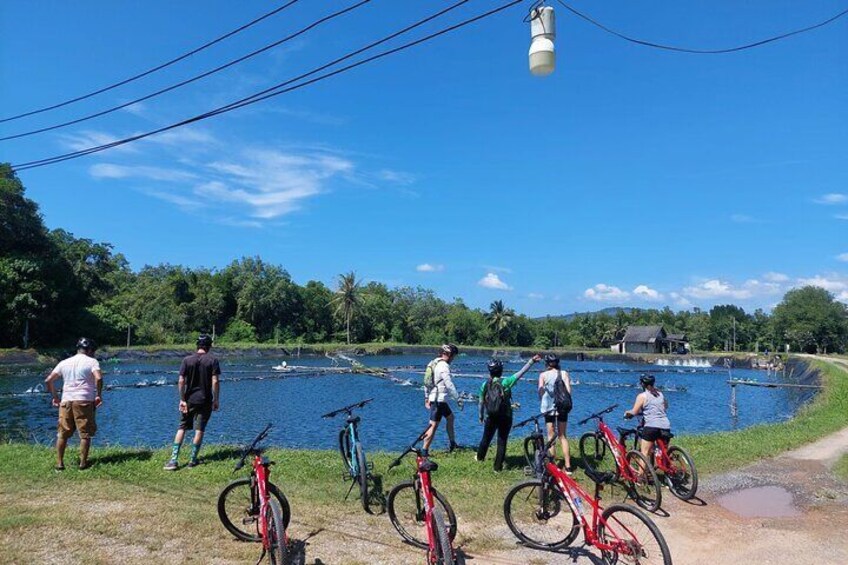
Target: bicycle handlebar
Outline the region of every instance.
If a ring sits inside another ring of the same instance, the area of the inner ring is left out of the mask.
[[[597,418],[597,419],[601,419],[602,415],[606,414],[611,412],[619,406],[618,404],[614,404],[601,411],[597,412],[578,422],[578,425],[582,425],[588,422],[589,420]]]
[[[524,426],[531,422],[536,421],[543,417],[551,415],[552,416],[556,416],[556,411],[555,409],[533,416],[516,424],[512,425],[512,429],[516,429]]]
[[[267,435],[273,424],[269,422],[266,426],[256,437],[250,445],[243,451],[239,461],[236,463],[233,473],[244,467],[247,456],[256,451],[257,446]]]
[[[413,452],[417,453],[420,451],[415,448],[416,444],[424,438],[429,428],[429,425],[418,437],[414,442],[407,447],[389,466],[387,470],[390,470],[400,465],[401,461],[408,453]]]
[[[330,418],[334,417],[339,414],[345,412],[350,413],[356,408],[361,408],[375,399],[371,398],[338,409],[327,413],[321,416],[323,418]]]

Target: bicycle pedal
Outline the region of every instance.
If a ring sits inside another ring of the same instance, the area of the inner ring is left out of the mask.
[[[346,482],[347,481],[351,480],[351,476],[350,473],[344,473],[343,471],[342,476],[342,480]]]
[[[373,471],[374,466],[373,462],[369,461],[367,462],[366,463],[366,469],[369,471]]]
[[[523,470],[525,476],[535,476],[535,471],[533,467],[529,466],[525,466]]]

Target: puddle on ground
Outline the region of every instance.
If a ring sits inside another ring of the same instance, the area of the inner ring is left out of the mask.
[[[798,516],[803,513],[794,505],[792,494],[784,488],[776,486],[765,486],[733,491],[718,498],[718,503],[723,507],[745,518],[765,517],[787,517]]]

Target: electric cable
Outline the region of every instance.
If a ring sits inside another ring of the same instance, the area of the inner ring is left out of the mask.
[[[359,2],[325,16],[294,33],[245,55],[205,72],[136,99],[98,112],[65,122],[17,134],[0,137],[0,141],[6,141],[31,136],[36,134],[54,130],[84,122],[99,117],[103,116],[174,90],[202,79],[245,61],[260,54],[290,41],[327,22],[352,11],[372,1],[373,0],[360,0]]]
[[[92,97],[119,87],[159,71],[202,51],[226,39],[235,35],[272,16],[284,10],[300,0],[289,0],[289,1],[269,12],[219,37],[164,63],[123,80],[83,95],[49,106],[8,117],[0,119],[0,123],[6,122],[41,113],[69,105]]]
[[[12,166],[13,170],[18,171],[49,165],[99,152],[184,126],[283,94],[300,89],[380,59],[408,49],[459,29],[503,11],[527,0],[512,0],[493,9],[423,37],[398,46],[295,85],[280,89],[283,86],[334,64],[335,62],[327,64],[298,78],[283,82],[264,91],[216,109],[157,129],[98,146],[48,158],[27,162]],[[353,56],[357,53],[388,40],[404,32],[402,30],[342,58],[337,61]],[[407,31],[439,16],[437,14],[405,28]],[[443,10],[439,14],[443,13],[469,1],[462,0],[455,5]]]
[[[570,6],[562,0],[557,0],[564,8],[577,16],[610,34],[630,42],[641,45],[671,51],[695,54],[722,54],[741,51],[764,45],[817,29],[831,23],[848,14],[848,8],[830,18],[813,25],[747,44],[728,48],[710,50],[679,47],[660,44],[630,37],[612,29]]]

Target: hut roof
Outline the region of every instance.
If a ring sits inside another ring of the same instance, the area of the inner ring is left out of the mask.
[[[629,326],[627,329],[622,341],[627,342],[650,343],[654,343],[659,339],[665,339],[666,333],[662,326]]]

